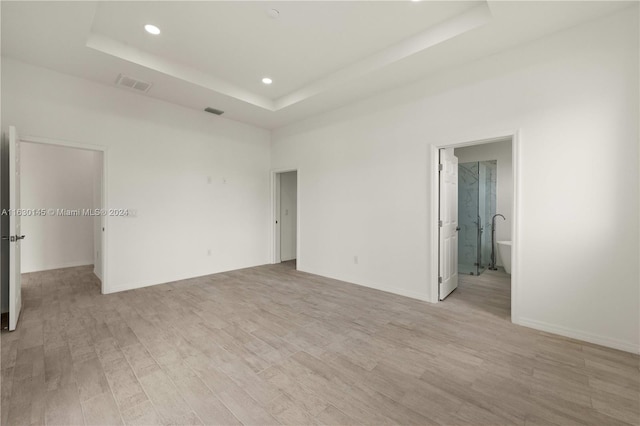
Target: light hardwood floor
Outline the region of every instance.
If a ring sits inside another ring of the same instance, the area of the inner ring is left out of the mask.
[[[25,275],[23,295],[24,307],[18,331],[2,334],[2,425],[159,424],[350,424],[489,425],[516,424],[600,425],[639,424],[640,385],[639,358],[633,355],[516,326],[509,322],[509,282],[506,275],[490,271],[478,277],[462,276],[460,287],[445,302],[434,305],[296,271],[288,264],[257,267],[103,296],[89,268],[73,268]]]

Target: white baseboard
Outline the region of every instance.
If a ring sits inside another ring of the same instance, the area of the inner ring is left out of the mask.
[[[60,269],[73,267],[88,266],[93,265],[93,260],[85,260],[83,261],[79,261],[63,262],[41,266],[34,269],[24,269],[20,272],[23,273],[39,272]]]
[[[110,288],[103,288],[103,294],[110,294],[115,293],[147,287],[151,286],[164,284],[180,280],[178,279],[174,280],[166,281],[161,282],[153,281],[130,283]]]
[[[636,354],[640,354],[640,345],[611,338],[606,336],[598,335],[569,328],[527,318],[519,318],[517,324],[527,327],[571,338],[628,352]]]
[[[347,277],[336,277],[323,273],[306,270],[298,266],[297,270],[319,276],[341,281],[350,284],[354,284],[359,286],[381,291],[414,299],[431,303],[428,293],[421,293],[413,292],[378,284],[379,283],[361,283]]]
[[[166,284],[183,280],[199,278],[207,276],[249,268],[266,265],[267,263],[255,264],[244,266],[239,266],[226,269],[212,271],[204,274],[183,276],[170,277],[169,279],[163,279],[160,283],[156,280],[141,281],[133,283],[127,283],[115,286],[109,286],[109,288],[104,287],[103,294],[110,294],[152,286]]]

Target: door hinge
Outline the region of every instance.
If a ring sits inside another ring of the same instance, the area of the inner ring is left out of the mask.
[[[442,220],[439,220],[438,222],[438,226],[441,227],[443,226],[443,224]]]
[[[443,170],[443,164],[439,164],[438,166],[438,170],[441,171]]]
[[[443,282],[442,277],[438,277],[438,283],[441,284]]]

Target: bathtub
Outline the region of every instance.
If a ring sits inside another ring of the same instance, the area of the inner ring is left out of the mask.
[[[499,258],[504,268],[506,273],[511,274],[511,251],[512,241],[497,241],[498,252]]]

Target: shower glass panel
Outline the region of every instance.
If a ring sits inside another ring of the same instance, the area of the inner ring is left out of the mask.
[[[459,208],[459,215],[458,219],[460,228],[459,239],[459,259],[458,272],[464,274],[478,275],[485,271],[490,261],[491,245],[491,219],[496,210],[496,181],[497,161],[489,161],[466,163],[459,164],[458,204]]]
[[[458,183],[458,225],[460,228],[458,239],[458,272],[461,274],[477,274],[477,249],[478,245],[477,234],[478,197],[479,177],[478,178],[479,164],[476,162],[459,164]]]

